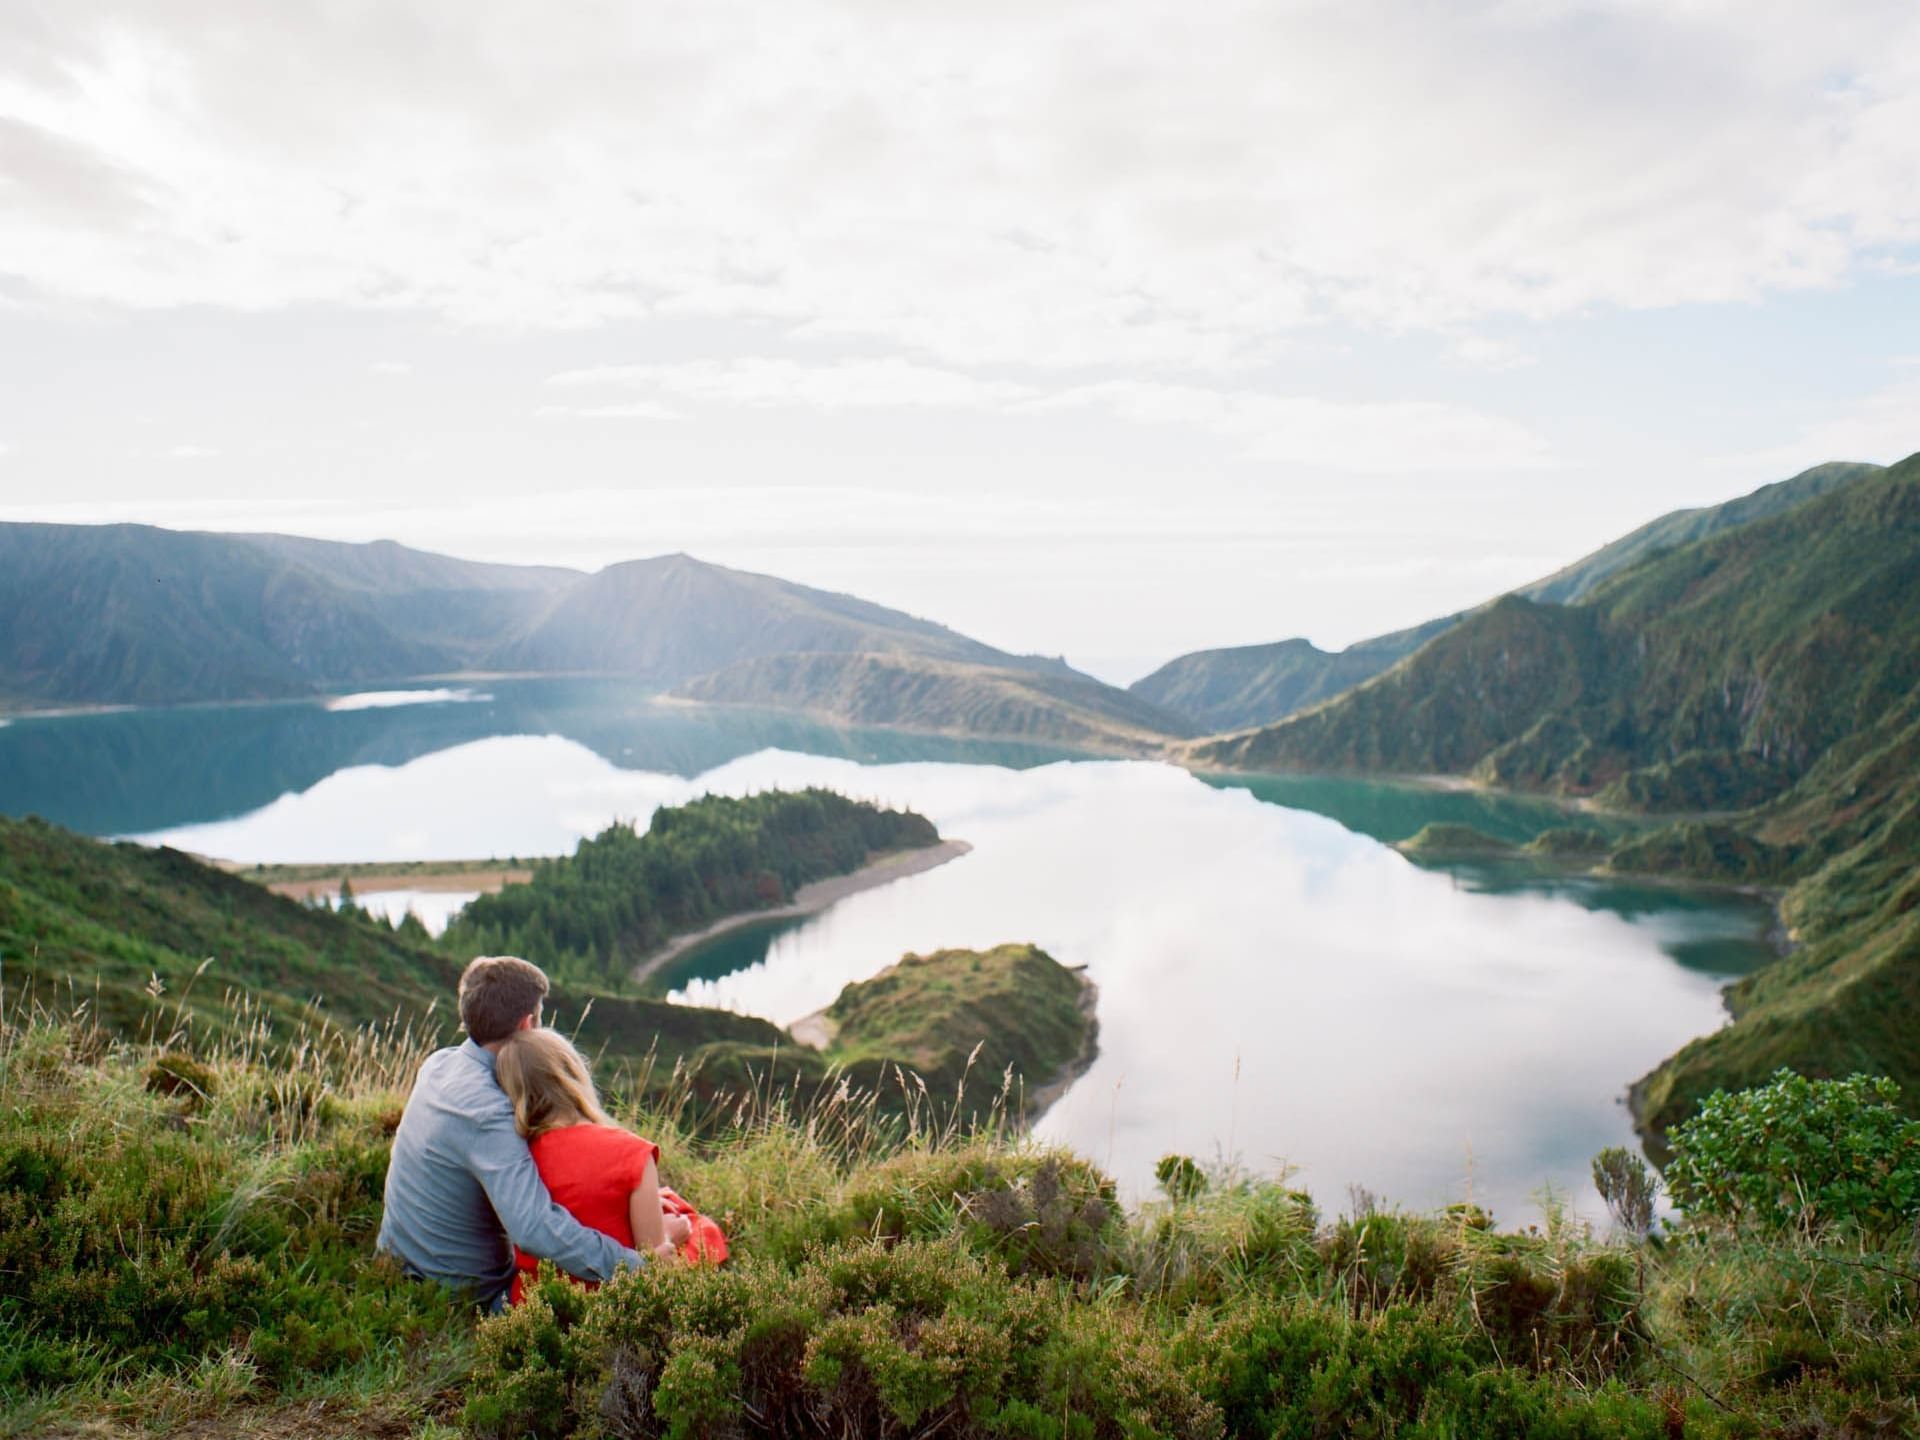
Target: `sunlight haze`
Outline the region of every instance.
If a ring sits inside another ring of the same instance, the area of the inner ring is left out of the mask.
[[[738,5],[63,3],[8,6],[0,24],[0,518],[277,531],[587,568],[672,551],[862,595],[1015,651],[1056,654],[1121,683],[1184,650],[1305,635],[1329,647],[1448,612],[1535,578],[1668,509],[1720,501],[1826,460],[1895,461],[1912,448],[1920,376],[1920,11],[1904,0],[1725,4],[1386,4]]]

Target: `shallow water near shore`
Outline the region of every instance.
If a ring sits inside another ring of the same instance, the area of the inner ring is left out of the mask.
[[[1170,1150],[1296,1176],[1328,1208],[1343,1207],[1350,1184],[1418,1208],[1473,1196],[1508,1224],[1535,1218],[1534,1193],[1549,1183],[1595,1215],[1586,1164],[1598,1148],[1632,1141],[1624,1088],[1683,1042],[1724,1022],[1719,985],[1767,959],[1768,907],[1741,896],[1555,874],[1516,864],[1424,870],[1387,846],[1431,819],[1467,823],[1517,841],[1567,818],[1549,804],[1346,780],[1206,781],[1162,764],[1070,758],[1055,750],[827,729],[798,719],[665,706],[614,682],[489,682],[487,699],[327,710],[317,703],[20,720],[0,735],[0,809],[253,863],[556,855],[617,817],[643,823],[653,808],[707,793],[814,784],[919,810],[975,850],[947,865],[842,899],[819,915],[734,932],[675,960],[674,997],[793,1022],[907,952],[1031,939],[1099,984],[1100,1058],[1036,1127],[1111,1169],[1134,1197],[1150,1192],[1153,1162]]]

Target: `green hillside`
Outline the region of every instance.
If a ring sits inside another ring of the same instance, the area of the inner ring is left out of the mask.
[[[837,724],[900,728],[937,733],[1001,736],[1040,743],[1131,752],[1155,751],[1167,738],[1191,734],[1192,727],[1176,715],[1072,671],[1017,669],[894,654],[800,654],[775,655],[738,664],[681,685],[675,695],[706,704],[795,709]]]
[[[1920,457],[1769,518],[1640,562],[1569,607],[1507,596],[1440,635],[1398,666],[1347,695],[1273,726],[1192,746],[1194,763],[1257,769],[1355,769],[1468,775],[1517,788],[1589,795],[1603,790],[1655,812],[1672,809],[1665,792],[1682,785],[1717,808],[1741,808],[1782,793],[1836,742],[1876,723],[1920,678]]]
[[[1838,485],[1792,509],[1636,562],[1568,607],[1507,597],[1441,635],[1398,666],[1342,697],[1268,728],[1191,745],[1187,758],[1199,767],[1463,774],[1502,787],[1595,797],[1606,806],[1695,815],[1625,841],[1610,856],[1616,869],[1790,886],[1782,907],[1803,945],[1793,955],[1734,986],[1728,997],[1738,1023],[1692,1044],[1634,1088],[1636,1111],[1656,1135],[1715,1087],[1757,1083],[1782,1064],[1819,1076],[1863,1070],[1920,1080],[1920,937],[1914,869],[1920,850],[1920,455],[1886,471]]]
[[[109,702],[151,704],[312,694],[329,683],[355,685],[442,668],[443,652],[389,630],[365,597],[330,584],[305,568],[233,539],[126,525],[98,527],[0,524],[0,704]]]
[[[1268,725],[1339,694],[1378,675],[1437,636],[1480,612],[1473,610],[1438,618],[1422,625],[1356,643],[1339,652],[1321,651],[1305,640],[1196,652],[1178,658],[1128,688],[1140,697],[1173,710],[1214,731],[1232,731]],[[1512,592],[1521,598],[1548,604],[1568,604],[1581,600],[1614,575],[1648,557],[1785,512],[1805,502],[1882,472],[1883,466],[1834,461],[1720,505],[1671,512],[1545,578]]]
[[[1396,658],[1383,650],[1324,652],[1305,639],[1297,638],[1274,643],[1203,651],[1178,657],[1128,688],[1141,699],[1189,718],[1196,726],[1226,731],[1273,720],[1328,699],[1379,673]]]
[[[92,841],[36,820],[0,819],[0,952],[8,1004],[38,1003],[64,1011],[79,1005],[113,1036],[163,1039],[178,1030],[211,1040],[247,1032],[267,1045],[329,1022],[335,1033],[389,1024],[448,1037],[455,1032],[454,986],[467,953],[440,948],[416,927],[391,928],[363,916],[311,909],[172,850]],[[580,1034],[583,1045],[637,1060],[652,1051],[667,1061],[716,1040],[769,1044],[782,1033],[765,1022],[723,1012],[673,1006],[560,984],[549,1009],[570,1027],[592,1001]]]

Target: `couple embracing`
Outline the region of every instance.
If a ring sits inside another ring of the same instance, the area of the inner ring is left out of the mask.
[[[542,1258],[581,1281],[602,1282],[620,1268],[685,1259],[724,1259],[725,1241],[716,1228],[658,1182],[658,1147],[614,1124],[599,1103],[587,1064],[566,1037],[539,1024],[549,982],[538,966],[514,957],[480,957],[467,966],[459,982],[459,1010],[468,1039],[434,1054],[423,1063],[394,1137],[377,1248],[396,1257],[409,1273],[466,1289],[491,1309],[515,1301]]]

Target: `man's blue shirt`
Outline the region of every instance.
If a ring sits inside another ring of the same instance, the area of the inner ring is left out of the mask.
[[[642,1257],[601,1232],[585,1226],[551,1199],[524,1140],[516,1131],[511,1103],[495,1079],[495,1054],[471,1040],[433,1053],[422,1065],[394,1139],[385,1190],[384,1217],[376,1245],[422,1275],[471,1288],[482,1301],[497,1298],[512,1277],[512,1244],[585,1279],[604,1280],[622,1263],[638,1268]]]

